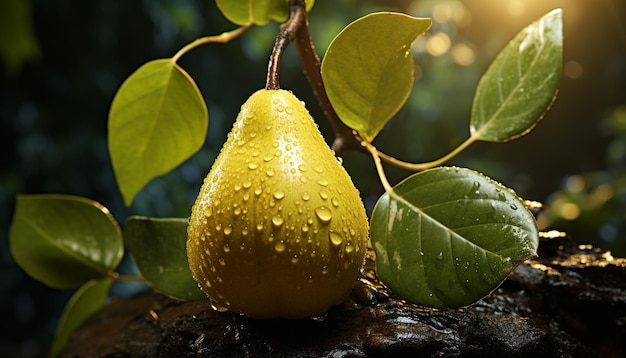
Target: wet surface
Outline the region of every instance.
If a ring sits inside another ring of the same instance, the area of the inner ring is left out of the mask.
[[[375,277],[371,256],[349,300],[342,305],[334,307],[322,318],[299,320],[254,320],[232,314],[212,311],[208,300],[180,302],[152,293],[125,300],[115,300],[74,335],[64,357],[371,357],[394,356],[447,357],[519,357],[531,355],[535,357],[626,357],[626,260],[588,245],[579,245],[561,234],[544,235],[539,247],[539,258],[520,265],[498,289],[469,308],[436,310],[411,305],[395,298]]]

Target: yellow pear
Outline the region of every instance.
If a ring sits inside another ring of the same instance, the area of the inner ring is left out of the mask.
[[[304,104],[289,91],[262,89],[253,94],[243,105],[230,134],[211,170],[205,179],[192,211],[188,228],[187,254],[192,273],[199,285],[216,306],[257,318],[302,318],[324,314],[331,305],[340,303],[347,298],[362,268],[368,235],[368,222],[360,196],[346,172],[324,140]]]

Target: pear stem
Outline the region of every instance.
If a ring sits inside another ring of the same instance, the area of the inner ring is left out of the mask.
[[[306,22],[306,9],[304,0],[291,1],[290,10],[290,17],[288,21],[281,26],[281,30],[277,36],[268,65],[268,69],[266,83],[266,90],[276,90],[280,89],[280,82],[279,80],[281,59],[288,44],[294,40],[296,32],[301,25]]]
[[[310,35],[308,17],[306,11],[305,2],[301,0],[291,0],[291,8],[297,7],[299,12],[303,14],[303,21],[298,28],[296,33],[295,40],[296,49],[301,63],[303,67],[303,71],[325,115],[334,130],[335,138],[331,148],[340,156],[350,150],[366,151],[352,129],[343,123],[338,116],[331,104],[322,80],[321,71],[321,62],[316,52]]]

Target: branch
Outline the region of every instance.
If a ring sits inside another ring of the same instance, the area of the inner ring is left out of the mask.
[[[302,14],[303,21],[297,29],[295,40],[297,52],[303,67],[303,71],[325,115],[329,121],[334,131],[335,139],[332,145],[332,149],[340,156],[350,150],[355,150],[367,152],[355,135],[353,130],[341,121],[332,106],[329,100],[322,80],[321,71],[321,63],[313,44],[308,27],[309,23],[304,0],[290,0],[291,13],[297,12]]]
[[[353,130],[341,121],[334,110],[328,98],[321,76],[321,62],[315,51],[309,31],[305,0],[290,0],[290,19],[281,26],[281,31],[278,35],[269,62],[266,83],[266,89],[280,89],[279,79],[280,75],[280,63],[285,50],[288,44],[295,40],[297,52],[303,67],[303,71],[324,113],[334,130],[335,138],[331,148],[340,156],[349,150],[367,151],[361,144],[360,140]]]

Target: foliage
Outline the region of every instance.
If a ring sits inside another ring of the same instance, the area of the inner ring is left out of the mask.
[[[375,13],[366,16],[347,26],[333,41],[328,48],[322,64],[322,75],[330,101],[343,122],[353,129],[357,130],[363,139],[371,141],[407,100],[413,84],[413,73],[414,65],[410,48],[413,41],[431,27],[431,20],[415,18],[404,14],[388,13]]]
[[[12,255],[18,263],[28,274],[51,287],[61,289],[76,288],[91,280],[110,276],[120,263],[123,255],[123,244],[119,226],[108,210],[98,203],[84,198],[60,195],[22,195],[17,198],[17,204],[9,235]]]
[[[31,5],[29,1],[15,0],[5,0],[0,3],[0,23],[3,23],[3,31],[0,31],[0,58],[4,63],[6,68],[6,72],[12,75],[16,75],[21,69],[25,62],[36,60],[40,57],[40,50],[38,42],[35,36],[31,22]]]
[[[476,141],[504,142],[526,134],[536,125],[555,98],[561,66],[562,46],[561,11],[555,10],[525,28],[503,49],[479,82],[469,122],[470,136],[464,143],[442,158],[426,163],[407,163],[384,154],[372,145],[373,140],[410,96],[413,75],[412,42],[429,28],[431,21],[396,13],[376,13],[365,16],[349,25],[332,41],[320,65],[324,91],[343,125],[355,130],[357,135],[346,140],[355,142],[371,154],[385,191],[372,213],[370,228],[379,277],[399,296],[416,304],[433,307],[455,307],[471,304],[493,290],[520,263],[536,254],[538,234],[534,217],[513,191],[477,172],[461,168],[438,167]],[[11,251],[17,262],[29,275],[54,288],[79,288],[67,306],[57,331],[51,355],[60,353],[71,331],[103,305],[112,280],[131,279],[115,272],[123,254],[123,241],[147,283],[157,291],[181,299],[195,299],[203,296],[190,274],[184,250],[186,219],[129,218],[122,234],[118,224],[105,207],[85,198],[56,195],[20,195],[10,230]],[[294,7],[299,1],[267,0],[249,2],[246,8],[231,2],[217,1],[225,17],[241,27],[232,31],[194,41],[170,58],[152,61],[139,68],[120,88],[111,106],[109,121],[109,149],[119,187],[127,206],[150,180],[172,170],[200,149],[206,136],[208,117],[205,103],[194,81],[178,64],[180,57],[200,45],[227,42],[241,36],[252,26],[294,18]],[[387,182],[382,160],[417,173],[393,187]]]
[[[197,87],[189,75],[172,60],[163,59],[149,62],[142,66],[123,83],[114,99],[110,109],[108,145],[113,166],[125,203],[129,206],[137,193],[153,178],[169,172],[198,151],[204,142],[205,134],[208,127],[208,115],[205,103]],[[135,149],[128,152],[128,148]]]
[[[409,177],[382,196],[374,209],[371,221],[373,245],[377,255],[376,266],[378,275],[393,291],[409,301],[436,308],[465,306],[473,303],[492,291],[518,264],[536,255],[537,243],[536,221],[524,208],[518,197],[508,189],[478,173],[467,169],[446,167],[427,170]]]
[[[109,290],[114,280],[108,277],[89,281],[84,284],[76,291],[67,304],[59,321],[52,346],[50,350],[50,356],[56,356],[60,354],[69,340],[71,333],[76,329],[87,319],[103,307],[107,299]]]
[[[246,3],[242,2],[236,2],[225,0],[216,0],[218,7],[226,18],[235,24],[242,26],[251,23],[257,25],[265,25],[271,20],[279,22],[283,22],[287,20],[289,13],[289,0],[254,0]],[[315,1],[307,1],[307,10],[310,10]]]
[[[187,240],[187,219],[169,218],[163,219],[133,216],[125,222],[124,235],[127,246],[142,275],[148,284],[157,291],[172,297],[188,300],[199,299],[205,297],[193,279],[187,262],[185,245]],[[150,241],[145,238],[152,238]]]

